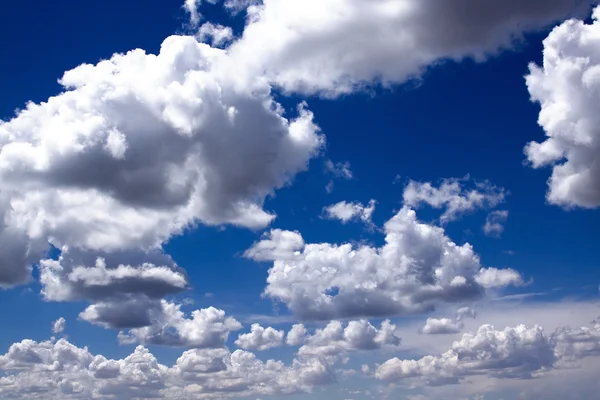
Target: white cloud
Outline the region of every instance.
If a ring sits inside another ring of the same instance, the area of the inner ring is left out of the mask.
[[[361,203],[357,202],[349,202],[343,201],[324,208],[325,217],[329,219],[339,219],[344,225],[354,219],[359,219],[370,225],[373,212],[374,212],[376,204],[376,200],[370,200],[367,206],[365,206]]]
[[[4,222],[0,231],[4,245],[0,253],[0,279],[4,287],[27,281],[31,263],[46,250],[48,241],[58,248],[95,252],[156,250],[169,238],[198,223],[211,225],[228,224],[257,228],[267,226],[276,216],[261,209],[263,201],[273,190],[286,184],[297,173],[307,168],[307,161],[321,150],[323,138],[305,105],[299,106],[297,119],[283,119],[283,108],[271,98],[269,83],[258,77],[242,84],[226,67],[231,61],[226,52],[197,42],[193,37],[172,36],[163,41],[159,55],[147,54],[140,49],[113,56],[95,65],[83,64],[65,73],[60,81],[66,90],[40,104],[30,103],[12,119],[0,124],[0,216]]]
[[[486,222],[483,228],[484,232],[487,236],[492,236],[499,237],[504,231],[504,224],[508,218],[509,212],[505,210],[496,210],[489,213],[486,219]]]
[[[379,330],[365,320],[358,321],[350,321],[345,327],[340,321],[331,321],[324,329],[317,329],[314,334],[305,339],[305,344],[298,351],[298,356],[302,359],[312,358],[314,357],[325,360],[333,364],[342,355],[350,351],[369,350],[376,350],[388,346],[394,347],[399,345],[402,339],[395,335],[396,326],[392,324],[389,320],[383,321]]]
[[[450,350],[438,356],[429,355],[415,360],[402,360],[394,357],[377,367],[376,378],[391,381],[409,380],[411,385],[417,384],[415,379],[430,385],[452,384],[470,378],[481,376],[498,379],[518,379],[543,376],[564,368],[577,368],[587,357],[596,357],[600,355],[600,325],[575,329],[561,327],[549,335],[538,325],[531,327],[523,325],[497,330],[491,325],[486,324],[479,327],[475,333],[465,333],[460,340],[454,342]]]
[[[504,189],[495,186],[487,182],[475,182],[472,188],[466,188],[464,183],[471,179],[468,177],[460,179],[455,178],[443,179],[438,188],[428,182],[422,183],[420,182],[410,181],[404,190],[403,197],[404,205],[412,207],[420,207],[423,203],[437,209],[444,208],[445,210],[440,219],[442,224],[447,223],[456,219],[463,215],[474,211],[478,209],[493,208],[504,201],[507,194]]]
[[[481,60],[503,48],[509,48],[524,32],[540,29],[557,20],[582,11],[592,1],[564,0],[529,0],[488,1],[454,0],[441,2],[436,0],[389,0],[376,2],[361,0],[306,0],[298,3],[285,0],[265,0],[262,6],[249,7],[249,17],[242,38],[231,46],[230,53],[238,65],[238,74],[266,73],[267,78],[289,91],[335,95],[351,92],[357,88],[376,82],[386,84],[401,83],[410,78],[419,76],[428,66],[448,59],[455,60],[470,58]]]
[[[91,354],[87,348],[79,348],[63,339],[55,342],[36,342],[28,339],[12,345],[6,354],[0,356],[0,371],[5,371],[6,375],[0,377],[0,394],[1,398],[49,399],[114,398],[118,399],[133,398],[169,398],[186,400],[197,399],[241,397],[309,392],[314,386],[326,384],[334,379],[333,374],[326,365],[316,359],[305,361],[294,360],[289,366],[275,360],[262,361],[257,359],[254,354],[240,350],[231,353],[226,349],[195,349],[184,352],[173,367],[163,365],[144,347],[138,346],[132,354],[122,359],[116,360]]]
[[[279,331],[271,327],[264,328],[259,324],[252,324],[250,333],[240,334],[235,342],[237,346],[245,350],[253,350],[264,351],[273,348],[282,346],[285,333],[282,329]]]
[[[464,320],[467,318],[475,319],[477,315],[476,311],[469,307],[462,307],[456,311],[456,316],[454,319],[446,318],[427,318],[425,325],[420,331],[422,333],[431,335],[454,334],[461,332],[464,327]]]
[[[497,377],[518,377],[527,378],[546,368],[551,368],[555,361],[554,351],[551,340],[543,334],[543,330],[540,326],[530,327],[522,325],[512,328],[508,327],[503,330],[495,330],[493,326],[483,324],[475,334],[465,333],[463,337],[452,345],[452,349],[440,356],[426,356],[417,360],[402,360],[394,358],[379,366],[376,373],[377,378],[392,381],[410,378],[422,378],[426,381],[437,384],[444,383],[455,383],[470,375],[486,374]]]
[[[520,282],[518,273],[511,270],[484,269],[470,244],[460,246],[451,241],[441,228],[419,222],[414,211],[406,207],[385,224],[386,244],[379,248],[363,245],[356,247],[350,244],[337,245],[328,243],[306,244],[298,233],[294,233],[294,246],[289,246],[289,239],[279,231],[273,231],[270,237],[253,245],[246,255],[261,261],[270,259],[275,262],[270,270],[264,295],[282,302],[297,316],[304,319],[325,319],[386,316],[427,311],[436,304],[457,302],[480,297],[485,287],[492,288]]]
[[[276,259],[286,258],[292,256],[304,247],[304,240],[299,232],[286,231],[277,229],[273,229],[260,241],[256,243],[249,249],[245,253],[245,257],[250,258],[256,261],[269,261]]]
[[[421,332],[425,334],[430,334],[434,335],[441,334],[452,334],[459,333],[463,327],[463,323],[460,321],[447,318],[443,318],[439,319],[435,318],[428,318],[425,325],[422,329]]]
[[[211,307],[204,309],[196,310],[191,313],[191,318],[187,318],[185,314],[180,310],[181,305],[175,304],[162,300],[160,309],[150,314],[150,325],[131,329],[126,332],[119,332],[119,342],[124,343],[140,343],[145,345],[149,344],[180,347],[203,348],[215,348],[224,347],[231,332],[239,330],[243,327],[236,319],[226,316],[224,311]],[[83,313],[82,318],[94,323],[96,310],[91,306]]]
[[[66,321],[64,317],[60,317],[55,321],[53,322],[52,327],[52,332],[58,334],[63,332],[66,328]]]
[[[512,269],[499,269],[491,267],[489,268],[482,268],[475,277],[476,282],[487,289],[496,288],[500,288],[508,286],[519,286],[524,284],[522,277],[518,272]]]
[[[549,188],[547,199],[550,203],[568,207],[596,208],[600,206],[600,119],[596,106],[600,101],[600,6],[594,10],[594,20],[590,25],[578,20],[570,20],[555,28],[544,42],[544,58],[542,67],[531,64],[527,84],[532,100],[540,103],[541,109],[538,121],[546,133],[547,139],[541,143],[531,142],[525,147],[525,153],[534,168],[552,165],[552,175],[548,182]]]
[[[286,344],[290,346],[297,346],[303,344],[308,336],[308,331],[303,324],[294,324],[288,333],[286,337]]]

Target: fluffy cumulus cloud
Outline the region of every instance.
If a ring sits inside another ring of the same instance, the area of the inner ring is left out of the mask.
[[[493,208],[504,201],[507,193],[503,188],[496,187],[488,182],[475,182],[468,188],[470,177],[456,178],[443,179],[440,183],[438,187],[429,182],[420,182],[410,181],[403,191],[403,200],[405,205],[413,207],[419,207],[424,204],[437,209],[445,209],[440,218],[440,223],[446,223],[454,220],[465,214],[472,212],[478,209]]]
[[[339,321],[331,321],[327,326],[322,329],[317,329],[314,334],[309,336],[304,339],[304,344],[298,351],[298,356],[302,359],[307,359],[316,358],[325,360],[332,364],[341,356],[351,351],[370,350],[376,350],[385,347],[394,347],[400,344],[401,338],[397,336],[395,332],[396,328],[389,320],[384,321],[378,329],[365,320],[351,321],[345,326]]]
[[[509,48],[525,32],[545,27],[556,20],[584,12],[592,1],[568,0],[521,0],[495,1],[452,0],[440,2],[436,0],[310,0],[295,3],[284,0],[264,0],[262,4],[248,8],[248,22],[241,38],[230,47],[231,56],[238,61],[239,74],[266,73],[268,78],[286,90],[308,93],[318,92],[333,95],[350,92],[361,86],[375,82],[386,84],[398,83],[419,75],[427,66],[445,59],[461,60],[468,57],[480,60],[502,48]]]
[[[11,120],[0,122],[0,215],[3,221],[0,232],[4,245],[0,253],[0,276],[3,286],[27,281],[29,264],[51,243],[55,246],[91,252],[109,252],[157,248],[170,237],[199,222],[207,224],[231,224],[253,228],[265,227],[275,216],[261,209],[264,198],[276,188],[286,184],[298,172],[305,169],[310,158],[316,155],[324,142],[310,112],[302,104],[295,119],[284,119],[282,107],[271,98],[269,83],[258,78],[240,84],[227,67],[231,62],[225,51],[197,42],[193,37],[173,36],[163,41],[159,55],[148,54],[139,49],[114,56],[95,65],[85,64],[66,72],[60,81],[65,91],[39,104],[30,103]]]
[[[277,330],[271,327],[264,328],[259,324],[252,324],[250,333],[240,334],[238,338],[235,342],[237,346],[245,350],[254,350],[263,351],[268,349],[282,346],[285,333],[283,330]]]
[[[570,20],[555,28],[544,42],[543,66],[532,65],[526,82],[532,99],[540,104],[541,110],[538,121],[548,137],[542,142],[530,142],[524,150],[533,167],[552,166],[552,174],[548,182],[549,188],[547,199],[551,203],[567,207],[595,208],[600,206],[600,119],[596,106],[600,101],[600,6],[594,10],[594,20],[589,24],[579,20]]]
[[[550,334],[546,334],[541,326],[530,327],[523,325],[497,330],[492,325],[483,325],[474,333],[465,333],[460,340],[454,342],[451,349],[439,356],[427,356],[414,360],[404,360],[393,358],[378,366],[376,373],[378,379],[399,382],[405,380],[422,380],[430,384],[453,384],[468,378],[483,375],[498,379],[539,377],[551,370],[567,367],[572,368],[585,358],[600,355],[600,326],[589,327],[585,326],[577,329],[561,328]]]
[[[366,206],[358,202],[350,202],[342,201],[324,208],[325,217],[329,219],[336,219],[340,221],[344,224],[357,219],[367,223],[371,223],[372,214],[375,211],[376,201],[371,199]]]
[[[442,228],[419,222],[414,210],[405,207],[384,225],[386,243],[381,247],[345,244],[340,245],[328,243],[312,244],[304,243],[299,233],[290,233],[283,235],[281,231],[273,231],[269,237],[256,243],[245,253],[248,257],[263,261],[270,260],[274,262],[268,276],[264,295],[284,303],[297,317],[305,319],[325,319],[384,316],[428,311],[438,303],[451,303],[476,298],[484,293],[485,288],[497,288],[520,282],[520,275],[512,270],[500,270],[493,268],[483,268],[477,255],[470,244],[458,245],[446,236]]]
[[[234,317],[227,317],[224,311],[211,307],[204,309],[196,310],[191,313],[191,318],[187,318],[180,305],[161,300],[160,309],[150,313],[150,325],[131,329],[126,332],[119,332],[119,339],[121,343],[138,343],[180,347],[203,348],[213,348],[224,347],[231,331],[238,331],[243,327]],[[89,319],[93,323],[96,319],[96,310],[89,307],[83,314],[83,319]]]
[[[260,361],[251,353],[239,350],[232,353],[225,349],[195,349],[184,352],[172,367],[163,366],[145,347],[138,346],[131,355],[119,360],[109,359],[101,355],[92,355],[87,348],[79,348],[63,339],[56,341],[37,342],[28,340],[13,344],[5,355],[0,356],[0,371],[6,372],[0,379],[0,397],[5,398],[36,399],[77,399],[90,398],[123,399],[170,398],[183,400],[256,396],[261,395],[290,394],[310,391],[315,386],[329,383],[335,378],[328,366],[317,359],[303,361],[295,360],[289,365],[274,360]]]

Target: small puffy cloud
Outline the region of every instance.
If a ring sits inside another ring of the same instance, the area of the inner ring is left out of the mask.
[[[526,79],[531,98],[540,104],[541,108],[538,122],[546,133],[547,139],[542,142],[530,142],[525,149],[526,156],[534,168],[552,166],[552,175],[548,182],[549,188],[547,199],[550,203],[568,207],[596,208],[600,206],[600,119],[595,105],[600,101],[600,13],[599,6],[594,12],[594,20],[589,24],[575,19],[567,21],[554,29],[544,41],[544,53],[543,66],[530,65],[530,72]]]
[[[510,286],[519,286],[524,284],[522,276],[516,271],[512,269],[499,269],[491,267],[489,268],[482,268],[475,277],[475,281],[485,288],[489,289],[494,288],[500,288]]]
[[[483,230],[487,236],[498,237],[504,232],[504,224],[508,218],[509,212],[505,210],[496,210],[488,214]]]
[[[378,329],[365,320],[351,321],[345,326],[339,321],[332,321],[325,328],[316,330],[314,334],[306,338],[305,343],[298,351],[298,356],[303,359],[314,357],[331,361],[350,351],[371,350],[376,350],[388,346],[394,347],[400,345],[401,339],[395,334],[396,326],[392,324],[389,320],[384,321]]]
[[[500,287],[519,282],[521,277],[515,271],[483,268],[471,245],[467,244],[460,246],[450,240],[442,228],[419,222],[413,209],[405,207],[384,225],[386,243],[381,247],[372,247],[367,245],[335,244],[328,243],[306,244],[298,233],[288,233],[294,240],[284,239],[281,231],[272,231],[270,236],[254,244],[245,255],[263,261],[270,259],[274,262],[270,270],[264,295],[285,304],[298,318],[322,320],[344,318],[377,317],[428,311],[437,304],[465,301],[481,296],[486,288]]]
[[[343,201],[324,208],[325,217],[329,219],[335,219],[339,220],[344,224],[356,219],[359,219],[366,223],[370,223],[372,215],[375,209],[376,204],[376,200],[370,200],[367,206],[357,202],[349,202]]]
[[[469,307],[462,307],[456,311],[456,316],[454,319],[446,318],[428,318],[424,327],[420,329],[420,333],[433,335],[450,334],[460,333],[464,326],[464,322],[465,318],[469,318],[476,319],[476,311]]]
[[[244,253],[245,257],[258,261],[269,261],[288,257],[294,254],[305,246],[304,240],[299,232],[283,231],[285,230],[274,229],[262,240],[256,243]]]
[[[63,332],[66,328],[66,321],[64,317],[60,317],[55,321],[53,322],[52,327],[52,332],[58,334]]]
[[[462,179],[452,178],[442,180],[438,188],[431,183],[425,181],[425,183],[410,181],[404,190],[403,197],[404,205],[412,207],[419,207],[425,204],[437,209],[445,209],[444,213],[441,215],[440,220],[442,224],[455,220],[461,216],[479,209],[493,208],[504,201],[507,193],[504,189],[495,186],[487,182],[475,182],[472,188],[467,188],[465,184],[471,179],[468,177]]]
[[[443,318],[439,319],[435,318],[428,318],[425,325],[421,330],[422,333],[427,334],[435,335],[440,334],[452,334],[459,333],[463,327],[463,323],[460,321],[447,318]]]
[[[495,377],[527,378],[546,368],[552,368],[556,360],[552,341],[544,333],[540,326],[530,327],[522,325],[514,328],[508,327],[503,330],[496,330],[490,325],[482,325],[475,334],[467,333],[459,340],[453,343],[452,349],[440,356],[426,356],[417,360],[402,360],[395,358],[387,361],[378,367],[376,374],[378,379],[393,381],[411,378],[420,378],[431,384],[456,383],[470,376],[485,374]]]
[[[275,347],[279,347],[283,345],[283,340],[286,333],[282,330],[279,331],[271,327],[264,328],[259,324],[252,324],[250,333],[240,334],[235,342],[237,346],[245,350],[253,350],[264,351]]]
[[[151,315],[151,325],[131,329],[126,332],[119,332],[119,339],[121,343],[137,343],[179,347],[202,348],[215,348],[224,347],[231,331],[239,331],[243,327],[237,320],[231,317],[227,317],[224,311],[211,307],[204,309],[196,310],[191,313],[191,318],[187,318],[181,310],[181,305],[175,304],[162,300],[160,309]]]

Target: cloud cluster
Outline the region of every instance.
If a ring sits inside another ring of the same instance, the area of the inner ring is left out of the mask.
[[[6,375],[0,377],[0,397],[5,398],[36,399],[131,398],[139,399],[154,398],[169,398],[182,400],[239,397],[307,392],[315,386],[330,383],[334,376],[327,366],[317,359],[306,361],[294,360],[292,364],[286,365],[279,361],[271,360],[264,362],[257,359],[254,354],[239,349],[232,353],[225,349],[190,350],[183,353],[172,367],[163,366],[145,347],[138,346],[132,354],[123,359],[116,360],[91,354],[87,348],[78,348],[64,339],[56,341],[37,342],[28,340],[13,344],[5,355],[0,356],[0,371],[5,371]]]
[[[419,222],[413,209],[405,207],[384,225],[386,243],[381,248],[362,245],[355,247],[350,244],[337,245],[328,243],[306,244],[298,232],[272,231],[269,237],[254,244],[246,253],[247,257],[262,261],[271,260],[275,262],[269,272],[264,295],[282,302],[300,319],[325,319],[386,316],[427,311],[439,303],[451,303],[476,298],[484,293],[486,288],[498,288],[522,282],[517,271],[483,267],[470,244],[459,246],[446,236],[442,228]]]
[[[453,384],[470,377],[485,375],[495,378],[528,378],[539,376],[547,371],[565,366],[565,362],[578,361],[591,356],[600,355],[600,325],[575,329],[560,328],[551,335],[546,335],[540,326],[529,327],[524,325],[497,330],[492,325],[483,325],[474,333],[465,333],[460,340],[454,342],[451,349],[439,356],[428,356],[415,360],[390,359],[377,368],[376,378],[389,381],[399,381],[409,379],[419,379],[434,385]]]
[[[150,325],[153,314],[161,311],[161,299],[166,296],[179,293],[188,289],[188,281],[185,272],[175,264],[169,256],[159,252],[142,253],[137,251],[127,252],[99,253],[103,256],[96,256],[86,252],[71,250],[65,248],[57,259],[45,259],[40,261],[39,266],[43,297],[47,301],[65,302],[70,301],[85,301],[92,303],[79,317],[102,326],[119,329]],[[137,262],[141,259],[148,260],[140,264],[121,264],[128,262]]]
[[[541,143],[531,142],[525,148],[526,155],[532,166],[536,168],[552,165],[552,175],[548,182],[549,188],[547,199],[550,203],[568,207],[596,208],[600,206],[600,120],[596,105],[600,100],[600,29],[600,6],[594,10],[594,21],[590,24],[575,19],[565,22],[554,29],[544,42],[544,52],[543,67],[531,65],[526,81],[532,99],[540,104],[541,110],[538,121],[546,133],[547,139]]]
[[[440,182],[439,187],[435,187],[431,182],[420,182],[410,181],[403,191],[403,201],[405,205],[415,208],[425,204],[437,209],[444,209],[444,213],[439,217],[442,224],[450,222],[465,214],[472,212],[478,209],[493,208],[504,201],[507,194],[506,190],[495,186],[487,182],[474,182],[473,188],[467,188],[465,183],[469,182],[470,178],[468,176],[465,178],[454,178],[444,179]]]

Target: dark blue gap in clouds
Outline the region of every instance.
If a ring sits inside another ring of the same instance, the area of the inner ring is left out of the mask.
[[[400,208],[403,185],[410,179],[434,182],[443,177],[460,177],[468,174],[479,180],[487,179],[511,192],[502,208],[511,211],[502,240],[486,238],[481,230],[485,220],[485,212],[478,212],[448,226],[446,231],[457,243],[470,242],[481,256],[483,265],[514,268],[535,279],[535,284],[523,290],[546,289],[567,285],[574,288],[594,282],[600,283],[599,261],[596,248],[597,239],[600,235],[600,212],[596,210],[565,210],[545,203],[546,181],[552,172],[549,168],[534,170],[525,165],[524,147],[530,140],[543,141],[546,135],[537,124],[539,105],[530,102],[524,78],[530,62],[541,63],[544,34],[530,35],[518,51],[505,52],[483,64],[466,61],[460,64],[449,62],[430,69],[418,87],[411,83],[388,90],[379,90],[377,96],[351,95],[334,101],[309,98],[308,103],[327,138],[327,156],[335,161],[350,160],[356,180],[348,182],[336,181],[333,194],[327,195],[324,190],[327,178],[322,176],[313,180],[300,175],[294,186],[277,192],[277,197],[266,204],[277,211],[280,217],[274,224],[302,231],[304,236],[333,241],[353,239],[340,228],[334,238],[325,239],[322,230],[310,231],[316,218],[295,219],[293,213],[280,211],[300,198],[305,201],[306,215],[318,215],[322,206],[341,200],[359,200],[365,203],[372,197],[380,201],[373,218],[379,226],[393,215],[391,210]],[[424,209],[418,211],[418,216],[428,222],[440,214]],[[287,109],[293,107],[301,98],[295,97],[283,101]],[[322,173],[322,165],[306,175]],[[391,184],[397,174],[401,176],[400,183]],[[515,251],[515,256],[506,255],[505,251]]]

